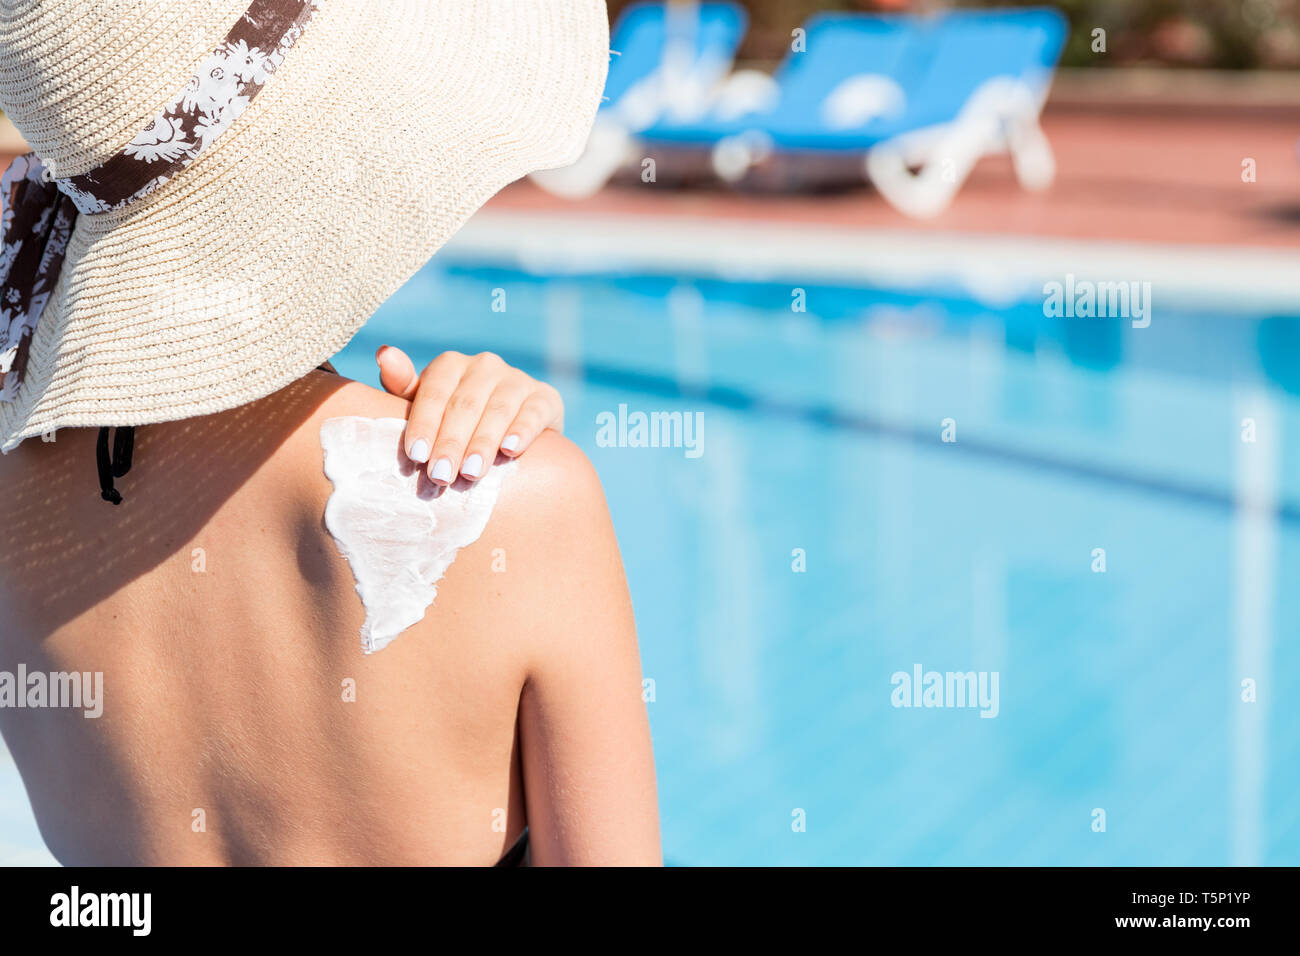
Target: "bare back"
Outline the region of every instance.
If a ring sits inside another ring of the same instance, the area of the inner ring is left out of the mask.
[[[580,453],[553,433],[538,440],[505,485],[487,529],[450,567],[425,618],[379,653],[363,656],[358,635],[364,618],[350,568],[322,523],[331,485],[321,471],[320,423],[336,415],[405,417],[405,402],[325,373],[314,373],[269,398],[217,416],[139,428],[132,470],[117,483],[125,500],[117,508],[99,499],[92,430],[64,430],[51,444],[31,439],[0,462],[9,518],[0,529],[0,670],[103,672],[103,714],[95,719],[71,709],[0,709],[0,727],[25,780],[46,843],[68,864],[487,864],[500,857],[529,823],[542,862],[650,862],[658,853],[653,781],[634,633],[612,533],[591,532],[589,511],[608,524],[598,486]],[[565,822],[583,807],[564,807],[575,779],[593,801],[590,829]],[[614,728],[584,732],[603,712]],[[608,582],[586,565],[614,565]]]

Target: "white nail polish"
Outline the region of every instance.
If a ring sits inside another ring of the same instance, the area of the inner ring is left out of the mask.
[[[430,447],[428,443],[425,439],[418,439],[411,447],[408,455],[411,460],[418,463],[422,463],[427,462],[430,454]]]
[[[436,463],[430,475],[433,480],[444,482],[450,482],[452,478],[452,471],[450,459],[445,458],[441,458]]]
[[[462,475],[471,478],[475,478],[479,477],[482,471],[483,461],[480,455],[476,454],[471,454],[463,464],[461,470]]]
[[[513,451],[518,447],[520,440],[519,436],[517,434],[513,434],[506,437],[501,446],[504,451]]]

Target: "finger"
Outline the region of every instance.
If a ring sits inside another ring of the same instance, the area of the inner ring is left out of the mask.
[[[539,383],[539,388],[527,399],[506,431],[506,436],[501,445],[501,451],[511,457],[519,457],[544,430],[551,427],[563,430],[563,403],[557,391],[544,383]]]
[[[404,438],[406,453],[412,461],[423,464],[429,461],[447,403],[459,386],[468,361],[468,357],[456,352],[445,352],[436,357],[419,377],[409,414]]]
[[[460,472],[467,479],[476,480],[482,477],[495,460],[508,427],[532,393],[531,384],[521,382],[514,384],[502,384],[497,386],[488,399],[473,435],[468,444]]]
[[[389,393],[409,400],[415,393],[419,380],[413,363],[407,354],[398,348],[385,345],[377,350],[375,358],[379,368],[381,386]]]
[[[503,364],[499,358],[493,363],[477,356],[446,403],[438,429],[428,467],[429,477],[438,484],[450,484],[460,472],[467,448],[489,399],[499,380]]]

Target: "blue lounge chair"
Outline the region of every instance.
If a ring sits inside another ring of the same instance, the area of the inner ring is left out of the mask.
[[[822,15],[807,23],[805,51],[791,52],[773,80],[766,107],[737,115],[722,114],[729,102],[724,86],[712,114],[694,122],[662,121],[641,133],[649,145],[710,147],[716,173],[734,182],[773,153],[798,157],[854,157],[862,159],[865,171],[887,199],[909,215],[932,216],[946,208],[980,156],[1009,150],[1022,184],[1032,189],[1048,186],[1054,174],[1053,156],[1037,122],[1065,36],[1064,18],[1050,9],[956,12],[931,19],[892,16]]]
[[[930,66],[914,97],[910,113],[866,152],[866,172],[883,196],[899,209],[916,217],[935,216],[948,206],[981,156],[1009,152],[1021,186],[1031,190],[1045,189],[1055,177],[1055,160],[1038,121],[1067,32],[1064,18],[1054,9],[1030,9],[1014,11],[967,11],[950,13],[934,25]]]
[[[694,5],[645,2],[626,8],[611,35],[611,62],[603,102],[585,152],[575,165],[534,174],[534,180],[550,191],[575,198],[597,192],[618,168],[638,158],[639,133],[657,123],[686,124],[698,121],[710,112],[717,87],[730,75],[736,51],[747,27],[747,14],[734,2],[706,2]]]
[[[923,64],[917,56],[918,22],[911,17],[824,13],[809,20],[805,27],[805,49],[789,54],[773,78],[769,78],[767,96],[754,96],[755,104],[737,104],[724,92],[715,100],[715,109],[693,122],[665,120],[643,131],[644,138],[655,143],[710,146],[729,136],[762,131],[777,148],[795,151],[857,149],[872,122],[898,116],[905,106],[905,89],[920,81]]]

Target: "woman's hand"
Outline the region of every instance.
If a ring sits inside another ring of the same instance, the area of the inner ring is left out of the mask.
[[[546,427],[562,432],[564,408],[560,394],[552,387],[506,364],[499,356],[486,352],[470,357],[454,351],[440,354],[417,376],[411,359],[397,347],[383,346],[375,353],[384,390],[412,402],[404,439],[406,454],[415,462],[426,464],[429,477],[438,484],[449,485],[458,474],[472,481],[483,477],[499,451],[510,457],[520,456]]]

